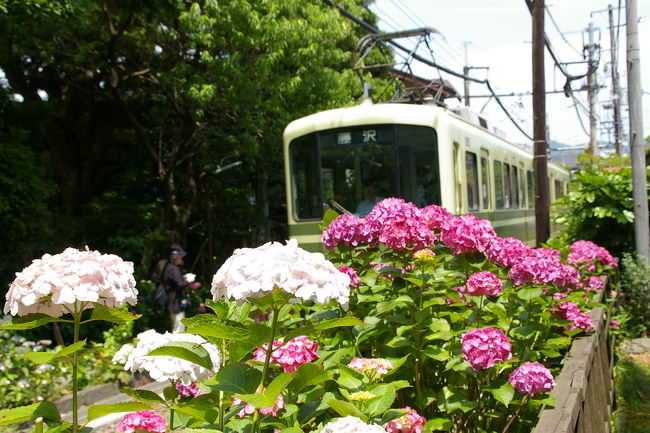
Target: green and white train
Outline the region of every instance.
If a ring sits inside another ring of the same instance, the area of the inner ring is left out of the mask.
[[[500,237],[512,236],[534,244],[535,225],[533,171],[533,155],[489,130],[485,121],[475,114],[463,109],[457,112],[440,106],[387,103],[383,104],[365,104],[320,112],[292,121],[284,130],[284,147],[287,211],[290,237],[296,239],[305,249],[320,250],[320,228],[325,211],[331,206],[354,213],[358,203],[364,200],[364,184],[373,183],[379,197],[400,197],[421,207],[431,204],[441,205],[455,214],[473,213],[481,218],[490,220]],[[554,200],[567,192],[570,172],[554,164],[549,164],[550,200]]]

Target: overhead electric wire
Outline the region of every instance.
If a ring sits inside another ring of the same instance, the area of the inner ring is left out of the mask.
[[[573,49],[577,54],[582,55],[582,52],[574,47],[566,38],[555,20],[548,7],[549,6],[545,6],[545,8],[546,12],[550,19],[553,25],[567,45]]]
[[[527,133],[521,127],[513,118],[503,104],[487,79],[482,80],[454,71],[435,62],[424,58],[416,53],[412,53],[412,58],[425,64],[447,73],[458,78],[485,85],[493,96],[498,105],[517,129],[527,138],[532,141],[534,139]],[[379,30],[363,20],[355,16],[331,0],[323,0],[323,2],[339,11],[344,16],[362,27],[368,31],[379,35]],[[412,52],[405,47],[392,40],[385,41],[401,51]]]

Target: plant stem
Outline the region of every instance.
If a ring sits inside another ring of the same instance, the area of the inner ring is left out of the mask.
[[[44,418],[40,417],[35,420],[35,433],[43,433],[43,419]]]
[[[175,413],[174,409],[171,409],[170,407],[170,419],[169,426],[170,430],[173,430],[174,421],[174,417]]]
[[[220,430],[225,432],[224,421],[224,392],[220,390],[219,395],[219,416]],[[221,367],[225,366],[226,352],[226,345],[225,340],[221,340]]]
[[[72,432],[75,433],[78,431],[78,351],[75,351],[72,356],[72,385],[73,389],[72,402],[72,413],[73,419]],[[78,302],[75,302],[73,315],[73,344],[76,344],[79,340],[79,331],[82,311],[83,311],[82,307],[80,312]]]
[[[522,402],[513,415],[509,420],[502,432],[503,433],[507,433],[511,427],[514,420],[518,417],[519,413],[524,405],[527,403],[528,395],[527,393],[522,399]]]
[[[267,348],[260,384],[258,390],[262,391],[264,389],[266,380],[268,374],[270,359],[271,355],[273,351],[273,345],[278,319],[278,309],[276,305],[273,305],[272,314],[272,319],[270,341]],[[253,432],[259,432],[260,430],[259,408],[256,408],[254,415],[253,424]]]

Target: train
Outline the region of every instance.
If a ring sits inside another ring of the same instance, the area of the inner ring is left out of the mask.
[[[535,243],[535,225],[533,159],[532,153],[508,141],[483,118],[465,107],[453,109],[431,104],[384,103],[363,103],[358,105],[321,111],[295,120],[286,126],[283,136],[288,228],[290,238],[295,238],[304,249],[321,250],[321,224],[328,208],[363,216],[368,211],[360,208],[362,202],[374,202],[387,197],[400,197],[421,207],[433,204],[442,206],[457,215],[471,213],[480,218],[490,220],[499,235],[516,237],[531,245]],[[555,200],[568,192],[570,172],[560,165],[548,163],[550,201]]]

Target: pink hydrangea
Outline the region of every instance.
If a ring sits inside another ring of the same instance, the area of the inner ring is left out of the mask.
[[[573,322],[569,327],[570,330],[581,329],[586,332],[590,331],[590,330],[594,329],[594,325],[591,316],[588,314],[583,312],[579,312],[571,319]]]
[[[360,279],[356,271],[352,268],[348,266],[339,266],[337,269],[341,272],[349,276],[350,280],[350,286],[353,287],[358,287],[359,282],[360,284]]]
[[[323,233],[321,239],[326,249],[332,250],[340,244],[347,246],[356,246],[370,241],[370,236],[368,227],[362,219],[354,215],[348,214],[342,214],[332,221]]]
[[[498,362],[506,361],[512,357],[511,350],[511,346],[505,334],[500,329],[494,328],[475,328],[462,335],[461,340],[462,349],[461,352],[472,366],[476,371],[493,367]]]
[[[372,211],[366,216],[364,221],[370,237],[373,241],[378,241],[383,229],[384,225],[396,217],[403,219],[415,218],[419,218],[420,211],[415,205],[400,198],[386,198],[375,205]]]
[[[279,393],[274,406],[259,409],[259,412],[265,415],[269,414],[273,416],[277,416],[277,413],[281,410],[285,408],[285,405],[283,395]],[[237,415],[240,418],[244,418],[246,415],[250,415],[254,413],[256,408],[249,403],[245,403],[247,404],[239,411]],[[244,403],[242,400],[236,397],[232,397],[232,403],[231,407]]]
[[[604,248],[599,246],[593,242],[584,240],[580,240],[575,242],[571,245],[567,260],[570,264],[576,264],[580,266],[584,266],[588,271],[595,271],[595,262],[599,261],[603,264],[615,267],[619,266],[617,260]]]
[[[535,284],[540,285],[544,285],[552,283],[558,276],[558,263],[543,254],[539,254],[532,250],[530,254],[521,258],[513,264],[507,276],[513,281],[515,286]]]
[[[375,374],[382,375],[387,374],[389,370],[393,369],[393,365],[390,360],[381,358],[353,358],[348,365],[350,367],[358,371],[363,372],[369,372],[372,374],[377,373]]]
[[[620,329],[620,325],[618,321],[619,320],[613,319],[610,322],[610,326],[614,329]]]
[[[458,292],[461,302],[466,302],[466,298],[465,298],[464,294],[466,291],[466,287],[464,286],[458,286],[451,289]],[[447,298],[447,304],[452,304],[456,302],[455,300],[451,298]]]
[[[521,240],[511,237],[504,238],[496,237],[490,244],[490,245],[486,252],[489,261],[492,263],[502,267],[506,267],[511,266],[523,256],[529,256],[531,248],[525,245]]]
[[[32,313],[41,313],[53,317],[58,317],[77,308],[93,308],[95,302],[110,307],[120,307],[126,304],[136,305],[138,292],[133,274],[133,263],[124,261],[116,255],[104,254],[95,251],[67,248],[62,253],[54,255],[46,254],[32,261],[31,265],[16,274],[15,280],[10,284],[6,297],[4,312],[16,316],[22,316]]]
[[[306,336],[298,336],[284,344],[276,339],[273,343],[274,351],[271,353],[270,362],[281,365],[286,373],[293,373],[303,364],[311,362],[319,358],[317,351],[318,347],[318,343],[312,341]],[[266,344],[254,352],[254,360],[264,362],[266,358],[266,352],[268,345]]]
[[[167,423],[164,418],[153,411],[139,411],[126,414],[117,426],[117,431],[127,433],[132,433],[142,431],[152,433],[165,433],[167,429]]]
[[[436,205],[430,205],[421,209],[420,216],[431,230],[438,230],[442,228],[446,221],[454,217],[448,210],[443,207]]]
[[[590,316],[586,313],[582,312],[577,304],[569,301],[565,301],[557,305],[555,305],[551,312],[559,316],[565,320],[568,320],[573,322],[569,327],[570,330],[581,329],[587,332],[594,328],[593,322]]]
[[[552,281],[553,284],[559,287],[563,287],[572,286],[577,287],[580,283],[580,275],[579,271],[572,266],[562,263],[557,263],[555,270],[555,275]]]
[[[447,220],[444,224],[441,231],[441,240],[447,247],[453,250],[454,256],[463,253],[479,252],[483,253],[486,252],[493,239],[497,237],[493,227],[488,220],[482,220],[471,214],[467,214],[459,217],[454,217]]]
[[[479,296],[494,296],[499,295],[502,291],[502,283],[498,276],[489,271],[481,271],[470,276],[467,281],[466,288],[466,293],[470,295]]]
[[[389,421],[385,426],[386,431],[389,433],[421,433],[423,429],[426,419],[418,414],[415,410],[408,406],[407,406],[402,409],[409,412],[397,419]]]
[[[379,242],[394,250],[401,251],[411,249],[418,250],[432,246],[436,239],[435,234],[420,217],[418,212],[413,213],[409,212],[397,213],[383,223],[378,238]],[[404,205],[401,209],[410,209]]]
[[[552,374],[544,365],[536,362],[526,362],[509,374],[509,382],[519,393],[534,395],[541,392],[547,392],[551,390],[555,384]]]
[[[599,276],[590,276],[584,281],[585,290],[588,291],[594,290],[597,291],[604,288],[605,286],[605,282],[603,278]]]
[[[181,381],[177,381],[175,386],[181,397],[197,397],[204,394],[206,393],[198,388],[195,382],[191,382],[187,385],[184,385]]]

